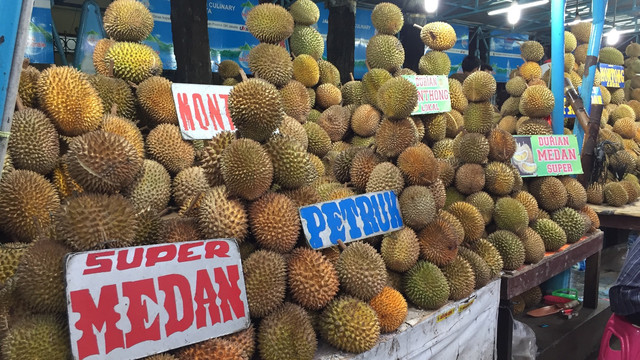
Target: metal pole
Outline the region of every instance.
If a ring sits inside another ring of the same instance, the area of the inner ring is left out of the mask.
[[[0,120],[0,178],[5,160],[13,113],[15,106],[18,89],[18,85],[21,72],[34,0],[25,0],[21,1],[0,1],[0,13],[3,19],[0,23],[0,109],[2,113]]]
[[[587,55],[585,63],[585,69],[581,89],[581,95],[585,109],[590,113],[591,105],[591,96],[600,47],[608,0],[592,0],[592,11],[593,17],[591,29],[591,35],[589,41]],[[584,131],[578,124],[574,124],[573,133],[577,136],[578,144],[578,149],[582,149],[584,137]]]
[[[552,114],[552,126],[554,134],[564,134],[564,47],[564,31],[565,5],[565,0],[551,0],[551,7],[551,88],[555,101],[554,108]]]

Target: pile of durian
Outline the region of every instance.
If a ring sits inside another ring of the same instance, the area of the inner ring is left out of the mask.
[[[634,84],[640,87],[640,76],[635,75],[640,68],[640,45],[633,43],[626,48],[626,53],[629,58],[625,60],[622,52],[612,47],[605,47],[600,50],[599,63],[615,65],[625,65],[625,88],[608,88],[601,85],[601,74],[597,69],[594,79],[594,86],[599,86],[605,107],[602,113],[598,142],[609,141],[614,144],[606,147],[607,157],[601,172],[594,177],[596,181],[588,187],[588,203],[599,205],[605,203],[610,206],[622,206],[636,201],[640,193],[637,176],[640,170],[640,128],[637,121],[640,115],[640,102],[634,96],[640,100],[640,91],[633,92]],[[548,116],[553,107],[552,93],[540,87],[550,86],[550,71],[545,72],[541,78],[541,70],[538,63],[544,55],[544,48],[536,41],[526,41],[521,46],[522,57],[526,61],[519,69],[512,72],[510,80],[506,83],[506,90],[510,96],[501,107],[501,119],[497,127],[512,134],[525,135],[539,135],[552,134],[551,127],[544,117]],[[565,30],[565,77],[570,78],[575,88],[579,89],[582,84],[582,78],[591,28],[591,23],[579,23],[571,28],[571,32]],[[538,114],[533,114],[525,108],[531,107],[531,101],[524,96],[535,84],[546,95],[539,99],[540,103],[533,106],[537,109],[546,109]],[[571,134],[575,118],[565,118],[565,134]]]
[[[69,252],[214,238],[235,238],[240,246],[252,326],[241,332],[157,355],[152,359],[312,359],[321,340],[343,351],[358,353],[372,349],[382,332],[393,332],[406,320],[408,302],[422,309],[436,310],[451,300],[464,299],[504,271],[540,261],[546,253],[575,242],[599,226],[598,216],[587,204],[588,193],[575,179],[550,177],[524,182],[510,161],[516,146],[507,122],[489,102],[496,90],[496,81],[486,72],[472,73],[463,83],[450,79],[451,112],[410,117],[417,101],[416,86],[399,75],[414,73],[402,68],[405,50],[395,36],[404,24],[401,10],[391,3],[379,3],[372,12],[372,21],[378,32],[366,47],[370,70],[362,79],[341,84],[338,68],[323,59],[323,37],[311,26],[319,20],[319,8],[310,0],[297,0],[288,10],[273,4],[259,4],[248,13],[247,28],[261,43],[250,51],[249,68],[255,77],[243,81],[237,63],[221,61],[218,72],[227,84],[235,84],[229,96],[229,112],[238,131],[220,133],[208,142],[190,142],[182,140],[171,94],[171,82],[160,76],[161,63],[154,52],[140,43],[152,29],[149,11],[134,0],[116,0],[107,9],[104,24],[110,38],[98,44],[93,60],[99,75],[88,76],[70,67],[50,67],[41,73],[31,66],[24,69],[20,82],[20,105],[14,116],[7,158],[0,183],[0,230],[5,240],[0,249],[0,345],[4,360],[41,358],[65,359],[70,355],[64,289],[63,257]],[[396,191],[406,228],[393,233],[321,251],[310,250],[302,233],[298,207],[383,189]],[[518,128],[539,129],[553,107],[553,97],[538,75],[530,79],[525,65],[521,71],[518,111],[528,118],[518,122]],[[447,23],[437,22],[424,25],[419,36],[431,50],[420,60],[420,74],[448,75],[451,61],[443,51],[455,45],[456,33]],[[291,54],[277,43],[289,39]],[[531,55],[532,65],[543,56]]]

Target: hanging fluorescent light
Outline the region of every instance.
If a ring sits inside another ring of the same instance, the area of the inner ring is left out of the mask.
[[[547,4],[550,0],[540,0],[538,1],[530,2],[528,3],[518,5],[520,9],[524,9],[541,5]],[[488,13],[490,16],[509,12],[512,6],[508,6],[510,7],[507,7],[490,11]]]
[[[426,12],[429,13],[434,13],[437,9],[439,4],[439,0],[425,0],[424,3],[424,7]]]
[[[607,34],[607,44],[610,45],[614,45],[618,42],[620,38],[620,34],[614,26]]]
[[[507,13],[507,19],[509,23],[509,24],[514,25],[519,21],[521,14],[521,6],[519,6],[517,2],[514,1],[510,7]]]

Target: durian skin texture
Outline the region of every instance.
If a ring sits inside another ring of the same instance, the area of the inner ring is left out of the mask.
[[[14,325],[9,330],[6,337],[0,343],[0,348],[3,359],[9,360],[45,359],[52,360],[64,360],[70,358],[70,354],[69,337],[66,322],[54,315],[46,315],[32,315],[21,319]]]
[[[350,352],[359,353],[366,351],[374,347],[378,339],[380,332],[380,325],[376,314],[373,308],[366,303],[351,297],[346,296],[333,300],[325,309],[320,318],[320,332],[323,338],[338,349]]]
[[[288,261],[288,278],[289,288],[294,299],[303,306],[308,309],[315,310],[319,310],[323,308],[332,300],[339,290],[339,282],[337,273],[334,267],[325,256],[319,252],[305,248],[298,248],[293,251]]]
[[[317,349],[317,341],[315,332],[310,318],[306,311],[299,306],[291,303],[287,303],[268,316],[260,323],[260,327],[258,331],[258,347],[261,358],[265,360],[312,360]]]
[[[14,166],[19,169],[25,169],[34,171],[44,175],[48,174],[56,166],[60,152],[58,134],[50,120],[41,111],[29,108],[14,113],[11,128],[11,135],[9,139],[8,151],[12,156],[12,161]]]
[[[154,21],[152,15],[142,2],[129,0],[116,0],[107,7],[104,16],[104,27],[109,37],[117,41],[125,41],[140,42],[146,39],[150,35],[154,25]]]

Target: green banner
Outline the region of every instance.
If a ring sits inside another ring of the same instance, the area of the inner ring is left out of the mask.
[[[579,174],[583,174],[578,147],[576,135],[527,135],[525,136],[514,136],[516,143],[516,150],[512,158],[512,164],[519,170],[521,177],[555,176],[560,175]]]
[[[447,77],[444,75],[403,75],[403,77],[410,81],[417,87],[418,97],[418,102],[416,108],[412,113],[412,115],[439,113],[447,112],[451,110],[451,102],[449,94],[449,86]]]

